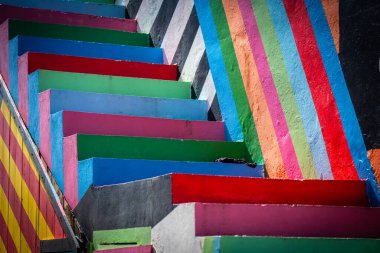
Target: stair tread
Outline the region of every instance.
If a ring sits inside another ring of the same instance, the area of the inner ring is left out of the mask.
[[[101,250],[95,250],[94,253],[152,253],[153,251],[153,246],[149,245],[145,245],[147,246],[134,246],[122,248],[105,249]]]
[[[120,18],[125,18],[125,7],[116,5],[104,4],[93,3],[79,2],[71,1],[71,2],[56,0],[27,0],[29,1],[21,0],[2,0],[1,3],[13,6],[34,8],[39,9],[47,9],[51,10],[67,12],[72,13],[89,14],[98,16],[102,16]]]
[[[115,18],[95,16],[95,15],[73,13],[57,11],[42,9],[38,9],[22,7],[18,7],[9,5],[0,4],[0,23],[4,22],[7,19],[15,19],[48,23],[60,24],[67,25],[84,26],[130,32],[137,32],[137,23],[135,19]]]

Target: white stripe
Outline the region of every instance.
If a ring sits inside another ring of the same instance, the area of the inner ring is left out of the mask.
[[[115,3],[115,5],[118,5],[127,6],[129,2],[129,0],[116,0]]]
[[[203,54],[205,50],[205,46],[201,30],[201,28],[199,27],[193,42],[191,48],[187,57],[181,73],[181,75],[179,79],[181,81],[191,82],[194,80],[195,74]]]
[[[174,13],[170,22],[161,46],[164,50],[165,56],[168,63],[171,64],[179,43],[185,29],[186,25],[191,13],[194,3],[192,0],[179,0],[179,1],[175,9]]]
[[[211,105],[216,94],[215,86],[213,80],[212,76],[210,71],[209,70],[207,77],[206,76],[205,82],[199,97],[198,99],[201,100],[207,100],[208,102],[208,109],[210,109]]]
[[[157,16],[163,1],[164,0],[143,0],[137,13],[136,18],[138,22],[138,31],[144,33],[149,33],[154,22]]]

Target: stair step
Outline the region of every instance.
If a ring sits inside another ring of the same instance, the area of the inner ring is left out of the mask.
[[[71,1],[86,2],[98,3],[107,4],[114,4],[115,2],[115,0],[65,0],[67,1]]]
[[[74,192],[78,197],[79,202],[91,185],[100,186],[125,183],[160,176],[171,173],[185,173],[205,175],[243,176],[248,177],[263,177],[263,166],[258,165],[254,168],[244,164],[233,163],[191,162],[151,160],[118,159],[106,158],[92,158],[78,162],[78,177],[77,181],[78,187],[78,193]],[[61,182],[63,182],[63,171],[59,177]]]
[[[172,65],[154,64],[157,63],[162,63],[162,50],[159,48],[153,48],[129,46],[106,44],[79,42],[74,41],[33,37],[23,36],[18,36],[10,41],[9,67],[4,65],[0,65],[4,67],[3,73],[10,73],[10,87],[11,93],[15,101],[18,102],[18,55],[20,57],[19,61],[23,64],[28,63],[27,59],[34,63],[28,70],[29,73],[37,69],[34,65],[45,66],[55,66],[55,70],[62,70],[61,63],[73,60],[80,61],[82,71],[87,68],[104,72],[106,70],[114,75],[126,75],[128,74],[139,77],[142,73],[137,69],[145,69],[146,71],[143,75],[143,77],[168,80],[177,80],[177,66]],[[123,65],[128,64],[128,66],[134,66],[134,71],[127,71],[123,74]],[[132,63],[121,63],[118,61],[136,61]],[[37,53],[24,53],[27,52],[39,52],[44,54],[37,55]],[[49,59],[46,60],[46,53],[55,55],[48,55]],[[84,59],[86,57],[90,57],[88,60]],[[69,58],[72,57],[82,57],[80,58]]]
[[[63,110],[67,110],[94,113],[113,114],[134,116],[152,117],[185,120],[207,120],[207,105],[206,101],[199,100],[179,99],[153,98],[111,94],[82,92],[62,90],[47,90],[39,94],[39,106],[31,106],[29,117],[29,130],[38,147],[40,147],[40,131],[46,131],[46,136],[50,136],[50,115]]]
[[[120,248],[124,248],[134,246],[149,246],[151,243],[151,227],[138,227],[134,228],[124,229],[102,230],[93,232],[93,239],[92,239],[95,250],[102,250]]]
[[[83,2],[52,0],[1,0],[2,5],[3,4],[20,7],[26,7],[40,9],[46,9],[50,10],[67,12],[84,14],[100,16],[109,17],[121,18],[125,18],[125,7],[116,5],[91,3]]]
[[[95,250],[94,253],[153,253],[153,246],[149,245],[145,246],[135,246],[123,248],[119,248],[103,250]]]
[[[86,134],[111,135],[138,136],[184,139],[213,140],[224,140],[224,122],[174,120],[158,118],[138,117],[117,115],[105,114],[88,113],[69,111],[61,111],[51,115],[50,136],[48,136],[48,132],[44,130],[40,131],[40,151],[46,162],[51,169],[54,176],[59,186],[63,191],[63,138],[77,133]],[[123,178],[119,174],[121,181]]]
[[[193,203],[179,205],[168,215],[152,229],[152,244],[157,252],[179,252],[172,249],[180,247],[180,252],[203,252],[193,250],[200,248],[193,245],[200,245],[200,237],[220,235],[243,236],[260,236],[257,240],[282,241],[280,237],[292,237],[285,242],[297,244],[296,248],[286,247],[272,251],[271,248],[278,246],[274,244],[256,244],[249,252],[254,252],[255,247],[266,247],[268,251],[262,249],[258,252],[283,252],[285,248],[288,252],[298,252],[297,248],[312,240],[322,240],[318,237],[347,238],[379,238],[380,234],[379,228],[380,224],[380,208],[349,207],[333,206],[304,206],[270,205],[234,204],[214,204]],[[240,240],[241,245],[232,252],[247,252],[247,245]],[[379,241],[371,241],[368,248],[372,249],[379,245]],[[348,243],[349,239],[342,239],[334,242],[343,247],[344,240]],[[308,240],[296,238],[295,237],[312,237]],[[244,247],[246,251],[239,251],[240,247]],[[352,241],[358,247],[358,242]],[[366,252],[360,250],[356,252]],[[322,239],[326,243],[326,239]],[[325,252],[320,250],[317,252]]]
[[[366,187],[364,181],[337,180],[333,181],[311,180],[287,180],[218,176],[179,174],[173,174],[121,184],[97,187],[91,186],[75,208],[74,212],[86,234],[91,235],[92,229],[97,230],[117,228],[148,226],[154,226],[172,211],[174,205],[191,202],[226,203],[239,203],[262,204],[281,204],[296,205],[300,204],[309,205],[331,205],[338,206],[349,205],[353,206],[368,205],[365,193]],[[74,182],[74,178],[65,177],[70,182]],[[282,217],[282,212],[278,212],[278,217]],[[65,196],[69,196],[66,188]]]
[[[130,32],[137,32],[137,22],[133,19],[117,18],[101,17],[92,15],[72,13],[42,9],[27,8],[23,7],[18,7],[7,5],[0,5],[0,23],[4,22],[7,19],[15,19],[38,22],[60,24],[64,25],[81,26],[106,29],[116,30]]]
[[[291,253],[295,252],[302,253],[307,253],[311,252],[316,253],[334,253],[338,252],[353,253],[361,252],[376,253],[380,250],[380,240],[376,239],[339,238],[313,238],[291,237],[263,237],[241,236],[201,237],[195,238],[195,240],[193,235],[192,241],[194,240],[199,245],[203,245],[203,251],[200,249],[195,247],[191,249],[191,252],[196,253],[214,253],[215,248],[220,250],[216,252],[233,253],[237,252],[242,253],[249,253],[253,252],[258,253]],[[170,241],[166,242],[169,248],[165,248],[165,253],[173,253],[178,252],[178,246],[183,245],[183,241],[174,240],[171,236]],[[179,252],[186,252],[184,248]],[[163,251],[157,250],[156,253],[162,252]]]
[[[126,61],[117,61],[100,59],[76,57],[34,53],[28,53],[19,58],[19,85],[18,106],[21,114],[27,126],[29,121],[28,113],[31,105],[38,105],[38,94],[48,89],[61,89],[78,91],[104,93],[163,98],[191,99],[191,84],[186,82],[163,80],[159,79],[169,75],[165,73],[165,65],[157,66],[150,64]],[[43,69],[34,72],[28,76],[29,71],[33,71],[36,69]],[[149,79],[156,76],[157,79]]]
[[[64,189],[66,198],[71,206],[75,207],[78,202],[78,161],[94,157],[135,159],[160,160],[187,161],[211,162],[221,157],[228,157],[232,158],[250,160],[245,144],[241,142],[202,141],[194,140],[184,140],[140,137],[118,136],[84,135],[78,134],[64,138]]]

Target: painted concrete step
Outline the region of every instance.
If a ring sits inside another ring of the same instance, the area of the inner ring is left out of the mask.
[[[149,35],[145,34],[133,33],[95,28],[62,25],[33,22],[9,19],[0,24],[0,59],[3,59],[0,63],[0,69],[6,83],[9,83],[9,73],[7,73],[8,64],[11,63],[9,58],[10,50],[9,41],[18,35],[42,37],[60,39],[78,40],[79,41],[105,43],[119,45],[142,46],[150,46]]]
[[[91,158],[78,162],[78,177],[77,181],[78,187],[78,202],[80,200],[91,185],[96,186],[102,186],[125,183],[160,176],[171,173],[181,173],[205,175],[218,175],[231,176],[254,177],[263,178],[264,174],[264,169],[262,165],[250,166],[245,164],[233,163],[209,162],[187,162],[173,161],[151,160],[121,159],[103,158]],[[63,182],[63,174],[62,179]]]
[[[69,56],[86,57],[102,59],[117,60],[125,60],[139,62],[149,64],[154,62],[159,64],[144,65],[145,68],[150,67],[148,73],[143,74],[147,77],[151,77],[160,79],[177,80],[177,66],[162,65],[163,60],[162,55],[162,49],[158,48],[153,48],[119,45],[85,42],[45,38],[22,36],[17,36],[9,42],[9,67],[2,65],[4,73],[10,74],[10,88],[12,96],[17,102],[18,92],[17,86],[18,82],[18,56],[21,56],[27,52],[35,52],[52,54],[56,54],[62,56]],[[56,62],[54,62],[53,58],[49,62],[50,64],[60,65]],[[115,74],[120,73],[120,69],[115,69]],[[99,64],[105,64],[105,62],[99,62]],[[94,66],[99,69],[99,65]],[[142,71],[136,71],[138,74]],[[111,64],[107,61],[107,65]],[[61,58],[56,60],[63,60]],[[111,70],[103,66],[106,69]]]
[[[50,131],[41,129],[40,134],[41,143],[40,147],[40,151],[46,162],[51,169],[54,176],[59,186],[63,191],[63,138],[77,133],[86,134],[133,136],[158,137],[165,138],[187,139],[210,140],[224,140],[224,123],[222,122],[177,120],[158,118],[139,117],[107,114],[89,113],[69,111],[61,111],[51,115],[50,123]],[[118,178],[122,180],[125,180],[121,173]],[[49,132],[51,136],[48,136]]]
[[[155,98],[99,93],[82,92],[62,90],[47,90],[39,94],[39,105],[30,107],[34,110],[29,110],[29,130],[39,148],[40,146],[40,131],[47,131],[47,136],[50,136],[50,115],[63,110],[78,111],[82,112],[112,114],[134,116],[150,117],[185,120],[207,120],[207,102],[200,100]]]
[[[170,71],[176,72],[175,68],[167,68],[167,65],[162,65],[125,61],[117,61],[101,59],[35,53],[27,53],[19,58],[19,64],[18,107],[25,122],[28,126],[29,119],[28,115],[30,104],[35,105],[38,98],[38,93],[48,89],[60,89],[115,94],[122,94],[140,96],[168,98],[187,99],[191,99],[191,84],[186,82],[163,80],[162,79],[169,78],[172,73]],[[46,71],[48,70],[57,70],[55,71]]]
[[[145,246],[135,246],[123,248],[119,248],[103,250],[96,250],[92,252],[96,253],[153,253],[154,251],[153,246],[149,245]]]
[[[91,186],[75,208],[74,212],[86,234],[91,236],[93,230],[147,226],[153,227],[172,211],[174,205],[191,202],[226,203],[240,203],[263,204],[267,205],[272,204],[303,205],[366,206],[368,202],[365,195],[365,181],[337,181],[308,180],[300,181],[235,177],[177,174],[172,174],[154,178],[121,184],[97,187]],[[277,217],[283,217],[279,211]],[[241,218],[246,218],[244,213]]]
[[[314,238],[292,237],[264,237],[242,236],[226,236],[204,237],[198,237],[194,239],[194,235],[190,241],[196,241],[198,245],[203,245],[203,248],[195,247],[188,251],[180,247],[183,245],[183,241],[173,241],[174,238],[170,238],[170,248],[165,248],[165,252],[170,253],[180,252],[203,253],[233,253],[237,252],[242,253],[249,253],[253,252],[262,253],[291,253],[295,252],[302,253],[307,253],[311,252],[320,253],[333,253],[340,252],[353,253],[362,252],[375,253],[379,251],[380,247],[380,239],[334,238]],[[162,253],[164,252],[156,248],[156,253]]]
[[[106,230],[94,231],[92,239],[93,243],[93,248],[96,250],[108,250],[120,248],[124,248],[134,246],[150,246],[151,242],[151,227],[135,227],[137,228],[122,229]]]
[[[8,5],[22,7],[26,7],[51,10],[76,13],[94,15],[99,16],[121,18],[125,18],[125,7],[116,5],[79,2],[68,2],[57,0],[4,0],[0,0],[0,3]]]
[[[259,240],[263,240],[269,236],[278,241],[280,237],[310,237],[317,241],[319,237],[346,238],[380,238],[380,208],[324,206],[305,206],[271,205],[227,204],[214,204],[192,203],[179,205],[168,215],[152,229],[152,244],[157,252],[202,252],[199,246],[202,239],[198,237],[222,235],[260,236]],[[277,245],[265,244],[256,244],[255,247],[268,247],[267,251],[262,249],[257,252],[278,252],[280,251],[271,251],[271,246],[276,247]],[[238,249],[249,246],[240,241],[241,245],[236,247],[234,252],[247,252]],[[368,248],[372,249],[379,245],[379,241],[371,241]],[[302,248],[304,241],[292,238],[293,242]],[[294,248],[287,248],[288,252],[299,252]],[[343,246],[341,240],[337,247]],[[254,252],[255,246],[249,252]],[[357,252],[365,252],[361,250]]]
[[[78,188],[77,184],[78,176],[78,161],[84,160],[93,157],[115,158],[136,159],[159,160],[186,161],[212,162],[221,157],[226,157],[240,159],[244,159],[250,162],[250,157],[247,151],[245,144],[241,142],[201,141],[195,140],[186,140],[140,137],[118,136],[86,135],[78,134],[64,138],[64,186],[65,196],[71,206],[75,207],[78,202]]]
[[[115,0],[63,0],[66,1],[71,1],[86,2],[100,3],[107,4],[115,4]]]
[[[20,7],[5,5],[0,5],[0,23],[4,22],[7,19],[14,19],[46,23],[50,23],[66,25],[78,26],[82,26],[115,30],[130,32],[137,32],[137,21],[133,19],[117,18],[102,17],[93,15],[73,13],[40,9]]]

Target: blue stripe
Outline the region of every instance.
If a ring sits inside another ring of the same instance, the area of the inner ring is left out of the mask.
[[[57,0],[0,0],[0,4],[5,4],[13,6],[21,7],[25,7],[58,11],[77,13],[84,14],[95,15],[99,16],[121,18],[125,18],[125,7],[117,5],[105,4],[88,3],[72,1],[68,2]]]
[[[317,170],[317,178],[332,179],[333,177],[330,164],[325,145],[320,125],[313,101],[307,80],[305,75],[291,28],[282,1],[278,0],[268,0],[267,3],[268,7],[275,29],[280,45],[285,63],[293,90],[294,91],[301,117],[313,158],[314,164]]]
[[[216,90],[223,120],[225,121],[226,127],[226,139],[235,141],[243,139],[243,135],[239,121],[235,104],[226,70],[220,45],[216,29],[214,24],[210,5],[208,1],[204,0],[194,0],[203,35],[210,67]]]
[[[356,168],[360,178],[368,180],[368,184],[370,185],[372,192],[375,196],[371,196],[371,203],[375,205],[380,205],[380,191],[369,160],[367,156],[366,148],[355,112],[345,80],[328,23],[325,16],[324,10],[320,1],[310,0],[305,0],[306,5],[317,42],[335,99],[348,143]]]

